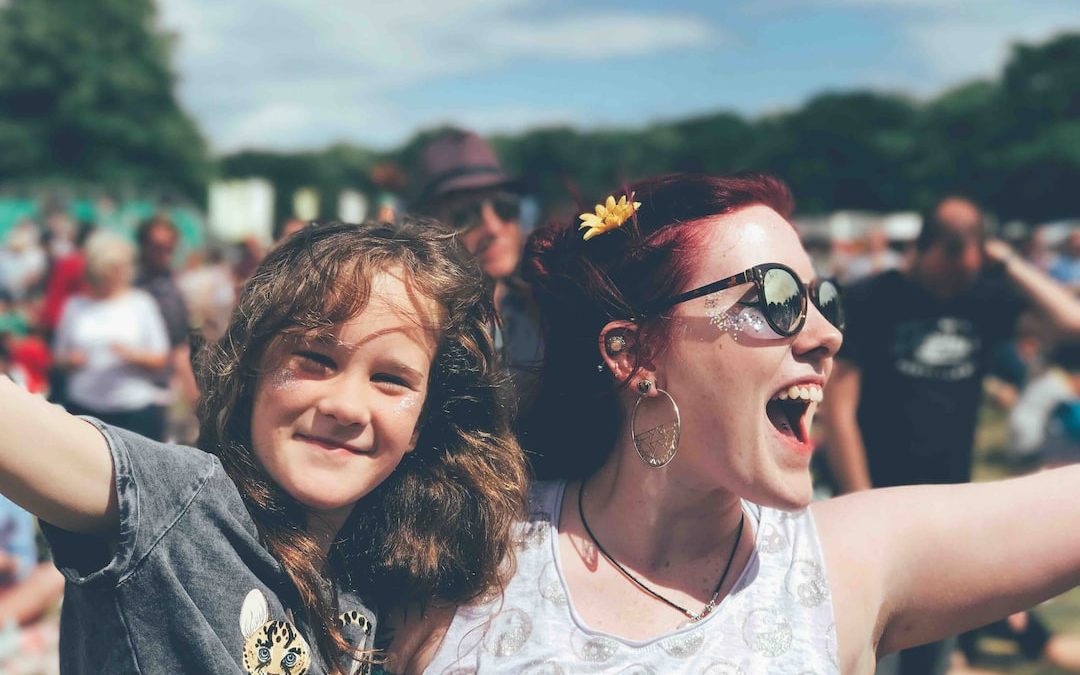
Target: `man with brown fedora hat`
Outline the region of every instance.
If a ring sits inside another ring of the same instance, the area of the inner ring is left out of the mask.
[[[497,280],[506,278],[514,273],[520,261],[524,240],[519,221],[521,202],[518,192],[519,183],[505,174],[491,146],[474,132],[451,130],[436,138],[423,149],[420,160],[421,190],[414,206],[414,211],[437,219],[459,232],[466,247],[478,256],[486,274]]]
[[[475,133],[463,130],[449,130],[432,140],[420,153],[419,179],[420,191],[413,205],[413,212],[435,218],[456,231],[467,249],[476,255],[485,273],[495,281],[495,302],[501,318],[500,325],[494,329],[494,337],[514,375],[515,382],[522,386],[529,378],[522,376],[539,362],[542,354],[537,317],[528,289],[516,273],[522,256],[525,236],[521,226],[521,183],[504,172],[491,145]]]

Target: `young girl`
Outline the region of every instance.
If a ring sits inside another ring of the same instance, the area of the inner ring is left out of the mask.
[[[0,490],[41,518],[67,585],[62,622],[61,668],[67,673],[350,673],[371,657],[373,616],[363,603],[465,602],[498,585],[510,524],[520,512],[524,491],[523,458],[508,429],[493,352],[486,331],[493,309],[480,270],[451,238],[426,223],[312,226],[272,251],[245,287],[225,335],[199,358],[201,449],[164,445],[90,419],[77,419],[0,379]]]
[[[597,673],[826,674],[874,672],[875,657],[980,625],[1070,588],[1080,580],[1080,466],[995,484],[915,487],[864,492],[807,507],[811,499],[809,431],[841,341],[843,318],[836,287],[817,277],[789,217],[792,199],[781,182],[764,176],[725,178],[681,175],[642,181],[582,216],[584,233],[569,225],[536,233],[527,248],[526,268],[545,321],[545,360],[535,406],[524,422],[523,445],[538,452],[537,472],[553,479],[533,487],[514,574],[500,599],[406,621],[390,654],[399,672]]]

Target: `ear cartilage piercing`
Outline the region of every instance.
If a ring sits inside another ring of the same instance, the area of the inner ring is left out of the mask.
[[[621,335],[608,335],[605,341],[607,351],[609,355],[616,355],[624,351],[627,345],[625,337]]]

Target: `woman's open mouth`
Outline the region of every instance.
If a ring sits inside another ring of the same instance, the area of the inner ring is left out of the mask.
[[[814,383],[804,383],[790,386],[782,390],[766,403],[766,413],[769,420],[781,435],[790,439],[801,445],[808,445],[810,441],[811,404],[820,402],[823,398],[823,391],[821,385]]]

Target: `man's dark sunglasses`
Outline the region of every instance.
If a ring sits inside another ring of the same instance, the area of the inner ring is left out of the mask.
[[[490,203],[496,215],[503,221],[516,221],[520,218],[521,208],[520,198],[510,194],[499,194],[494,196],[484,198],[457,208],[448,213],[445,218],[446,223],[457,230],[464,231],[470,230],[482,224],[482,207],[485,202]]]
[[[808,297],[828,321],[839,330],[844,329],[844,317],[839,286],[829,279],[812,282],[808,288],[793,270],[779,263],[765,263],[748,269],[740,273],[655,303],[646,310],[646,315],[653,315],[678,304],[746,283],[754,283],[757,290],[757,300],[751,303],[759,308],[772,329],[780,335],[787,337],[796,335],[805,325]]]

